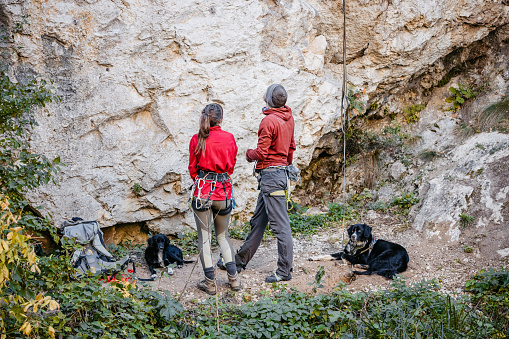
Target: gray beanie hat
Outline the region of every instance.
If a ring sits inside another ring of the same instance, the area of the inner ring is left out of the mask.
[[[279,84],[271,84],[267,89],[265,97],[267,103],[270,107],[277,108],[284,106],[286,102],[287,96],[287,94],[283,86]]]

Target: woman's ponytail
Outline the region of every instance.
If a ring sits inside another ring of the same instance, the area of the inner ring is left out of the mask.
[[[223,118],[223,111],[222,107],[218,104],[213,103],[206,106],[203,110],[200,118],[200,122],[198,136],[198,143],[194,154],[198,154],[201,152],[206,150],[206,141],[209,136],[210,132],[210,127],[216,126]]]

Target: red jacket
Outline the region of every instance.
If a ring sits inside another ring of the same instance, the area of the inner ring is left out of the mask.
[[[231,133],[222,130],[220,126],[215,126],[210,128],[209,136],[206,141],[206,150],[199,153],[195,154],[198,142],[198,134],[195,134],[190,141],[189,150],[190,153],[188,169],[193,180],[197,180],[199,169],[206,172],[225,173],[232,175],[236,163],[237,147],[234,137]],[[222,183],[218,182],[216,187],[209,200],[225,200],[225,192]],[[211,183],[208,181],[203,182],[200,180],[199,184],[201,188],[201,194],[200,198],[207,199],[211,189]],[[230,200],[232,192],[231,182],[226,182],[225,185],[227,196]],[[197,186],[194,192],[194,196],[198,196],[199,190]]]
[[[294,137],[294,121],[291,110],[287,105],[279,108],[272,108],[268,109],[263,112],[266,116],[261,121],[258,132],[258,141],[257,148],[253,150],[251,149],[247,150],[246,155],[247,159],[251,161],[257,161],[256,169],[263,169],[271,166],[288,165],[293,163],[293,153],[296,148]]]

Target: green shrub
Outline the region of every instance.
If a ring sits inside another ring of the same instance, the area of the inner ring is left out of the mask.
[[[446,102],[454,104],[449,110],[453,111],[457,111],[465,101],[469,99],[474,98],[479,94],[472,90],[468,85],[464,86],[458,83],[458,88],[450,87],[449,90],[453,95],[447,98]]]
[[[421,111],[426,108],[426,105],[420,104],[414,104],[410,106],[403,109],[407,123],[411,124],[416,122],[419,120]]]
[[[472,246],[468,245],[464,245],[463,248],[463,249],[465,253],[469,253],[473,252],[473,250]]]
[[[216,323],[210,311],[199,314],[197,318],[196,337],[249,338],[486,338],[501,335],[501,331],[493,326],[487,317],[474,311],[466,300],[440,293],[435,282],[423,282],[408,286],[401,280],[396,278],[389,289],[376,292],[364,292],[352,293],[346,290],[344,285],[339,285],[332,294],[311,296],[295,291],[279,294],[271,299],[265,298],[255,303],[249,303],[236,308],[228,307],[222,308],[219,315],[220,333],[216,333]]]
[[[402,195],[394,198],[391,203],[391,206],[395,206],[408,211],[408,209],[414,205],[420,202],[420,199],[415,197],[413,193],[407,193],[409,194]]]
[[[194,231],[182,232],[177,233],[177,239],[172,239],[172,243],[182,249],[184,255],[188,255],[197,254],[199,251],[198,242],[197,231],[193,230]],[[217,245],[217,241],[216,237],[212,237],[212,246]],[[213,229],[213,226],[210,227]]]
[[[482,271],[478,273],[471,279],[465,283],[465,290],[472,294],[472,302],[483,311],[483,314],[493,321],[496,327],[503,329],[506,334],[509,329],[509,271],[505,269],[494,270],[492,267],[487,271]]]
[[[134,183],[132,187],[131,188],[132,192],[137,196],[141,196],[143,190],[142,186],[138,183]]]
[[[367,209],[384,212],[388,210],[389,209],[389,205],[388,204],[381,201],[375,201],[377,202],[369,203],[366,206]]]
[[[462,228],[465,228],[469,226],[474,222],[475,218],[472,216],[470,216],[462,213],[458,215],[460,219],[460,224]]]
[[[438,157],[442,156],[436,151],[428,149],[424,149],[419,155],[419,157],[423,160],[427,161],[431,161]]]
[[[366,103],[362,98],[362,92],[361,92],[353,86],[349,85],[348,90],[347,101],[348,99],[348,112],[350,115],[357,116],[364,113],[366,107]]]

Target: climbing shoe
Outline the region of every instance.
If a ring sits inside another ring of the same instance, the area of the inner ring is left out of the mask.
[[[276,274],[278,273],[273,273],[265,279],[265,282],[268,283],[272,283],[282,281],[288,281],[292,279],[292,277],[290,273],[288,276],[283,276]]]
[[[217,291],[216,292],[216,288],[215,281],[206,277],[205,278],[205,279],[199,282],[197,285],[198,288],[203,291],[210,295],[215,295]]]
[[[242,285],[239,274],[237,273],[233,276],[229,275],[231,274],[227,274],[228,276],[229,284],[232,290],[234,291],[238,291],[242,289]]]

